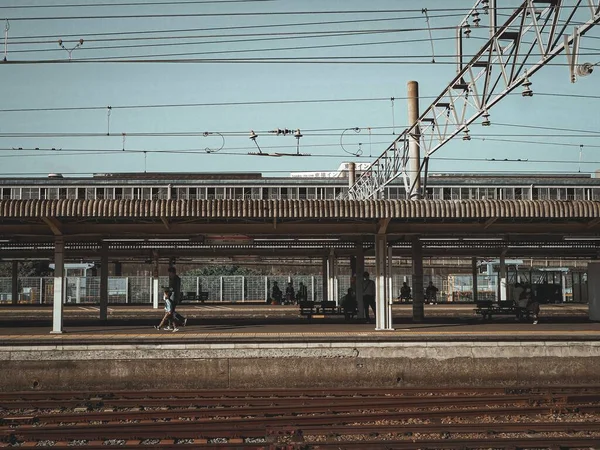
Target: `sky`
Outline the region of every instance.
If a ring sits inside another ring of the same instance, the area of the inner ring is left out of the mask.
[[[0,65],[0,176],[42,176],[52,172],[71,176],[123,172],[261,172],[267,176],[287,176],[290,172],[334,170],[344,161],[373,162],[408,125],[406,96],[408,80],[419,81],[421,113],[456,75],[456,28],[474,4],[474,0],[302,0],[170,0],[0,0],[0,26],[9,37],[2,41],[8,63]],[[492,127],[470,126],[472,140],[454,139],[432,155],[429,170],[436,173],[501,172],[593,173],[600,168],[599,69],[571,84],[564,54],[559,56],[531,77],[533,97],[522,97],[520,88],[489,110]],[[582,38],[580,62],[600,63],[600,25]],[[465,55],[473,55],[488,40],[488,27],[480,26],[464,42]],[[517,0],[498,0],[500,24],[521,2]],[[257,152],[299,154],[304,156],[263,157]],[[575,19],[586,21],[583,10]],[[564,0],[568,7],[577,0]],[[488,22],[482,10],[482,25]],[[291,133],[273,133],[287,128]],[[251,129],[258,137],[250,140]]]

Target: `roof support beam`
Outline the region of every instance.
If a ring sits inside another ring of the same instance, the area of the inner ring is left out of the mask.
[[[167,218],[166,217],[162,217],[160,218],[162,222],[167,230],[170,230],[171,228],[170,224]]]
[[[62,226],[61,222],[56,218],[54,217],[42,217],[42,221],[47,225],[55,236],[61,236],[63,235]]]
[[[498,218],[496,217],[492,217],[494,218],[490,218],[487,220],[486,221],[484,225],[484,229],[487,229],[496,222]]]

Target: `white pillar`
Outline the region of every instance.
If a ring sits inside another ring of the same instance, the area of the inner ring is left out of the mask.
[[[315,277],[313,276],[311,276],[311,301],[315,302]]]
[[[266,302],[269,298],[268,280],[268,278],[266,275],[264,278],[264,288],[265,296],[264,301]]]
[[[387,261],[387,268],[388,288],[388,292],[387,301],[390,306],[393,305],[394,296],[393,287],[393,269],[392,271],[393,263],[393,250],[391,246],[388,246]],[[391,322],[389,326],[391,327]],[[390,318],[391,320],[391,313]]]
[[[81,301],[81,277],[77,276],[75,279],[75,301],[78,305]]]
[[[587,268],[587,274],[588,272],[587,280],[588,294],[589,316],[590,320],[595,321],[600,321],[600,262],[589,262]]]
[[[336,265],[336,260],[335,255],[333,249],[331,249],[327,261],[327,293],[328,291],[327,297],[328,301],[337,301],[335,289]]]
[[[243,276],[241,276],[241,288],[242,298],[242,302],[245,302],[245,277]]]
[[[391,306],[388,302],[388,275],[387,262],[388,258],[387,237],[385,234],[376,234],[375,254],[376,266],[375,276],[376,292],[376,330],[392,330],[391,323]]]
[[[64,252],[64,239],[57,238],[55,242],[54,261],[55,266],[54,273],[54,288],[53,311],[53,327],[51,333],[54,334],[58,334],[63,333],[63,305],[66,292],[64,266],[64,261],[65,257]]]
[[[222,303],[223,299],[223,276],[221,276],[219,277],[220,281],[220,291],[219,298]]]
[[[503,302],[507,300],[507,272],[506,270],[505,255],[503,251],[500,256],[499,284],[499,297],[498,295],[499,301]]]
[[[129,277],[125,277],[125,303],[128,304],[129,302]]]
[[[328,295],[328,259],[327,257],[323,257],[322,264],[322,301],[326,301],[329,300]]]
[[[158,309],[159,305],[159,261],[156,257],[154,261],[152,284],[152,301],[154,309]]]

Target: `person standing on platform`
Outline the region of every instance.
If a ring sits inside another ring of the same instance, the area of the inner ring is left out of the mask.
[[[179,323],[181,325],[186,326],[187,322],[187,318],[180,314],[176,312],[176,308],[181,300],[181,278],[177,275],[175,267],[169,267],[168,271],[169,279],[169,288],[172,294],[171,298],[172,302],[172,307],[173,319],[175,323]]]
[[[376,307],[375,298],[376,290],[375,283],[372,279],[371,281],[369,272],[365,271],[363,275],[363,298],[365,314],[367,322],[370,322],[369,307],[373,310],[374,320],[376,317]]]
[[[164,309],[165,313],[159,325],[154,327],[156,330],[160,330],[166,322],[168,327],[165,327],[165,330],[171,330],[175,332],[179,331],[175,324],[173,317],[173,306],[171,298],[171,293],[170,289],[165,289],[163,298],[165,305]]]
[[[306,285],[302,282],[300,282],[298,290],[297,297],[298,303],[307,301],[308,295],[307,289]]]

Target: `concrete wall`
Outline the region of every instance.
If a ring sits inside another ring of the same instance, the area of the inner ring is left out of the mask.
[[[312,387],[379,387],[474,386],[570,384],[600,384],[600,342],[528,342],[400,343],[396,342],[370,343],[238,344],[202,344],[152,345],[4,347],[0,349],[2,372],[0,387],[1,391],[43,390],[198,389]]]

